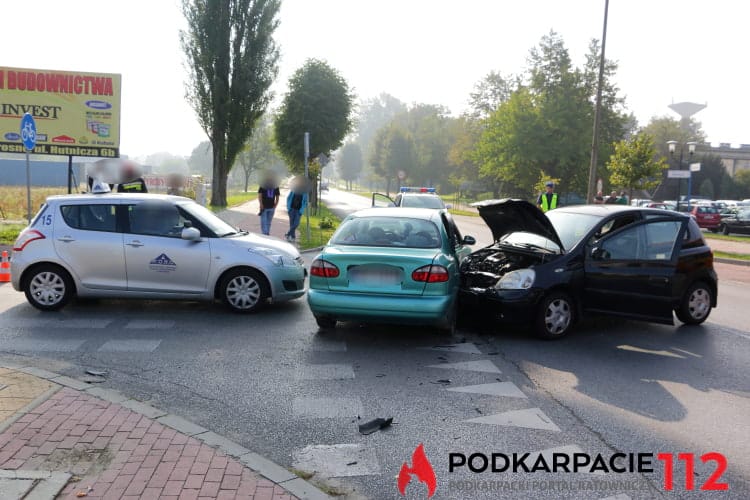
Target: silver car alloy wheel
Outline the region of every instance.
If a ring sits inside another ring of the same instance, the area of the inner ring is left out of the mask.
[[[545,327],[550,334],[558,335],[563,333],[567,330],[572,318],[572,311],[570,305],[565,299],[557,298],[549,303],[545,312]]]
[[[693,290],[689,298],[688,305],[689,313],[694,319],[699,320],[705,317],[710,310],[711,304],[710,293],[704,288],[699,287]]]
[[[245,310],[253,308],[258,302],[261,295],[261,289],[257,281],[249,276],[241,275],[233,278],[226,286],[226,298],[230,305],[236,309]]]
[[[61,276],[53,272],[46,271],[35,275],[32,279],[29,285],[29,291],[35,301],[44,306],[54,306],[62,300],[65,294],[65,283]]]

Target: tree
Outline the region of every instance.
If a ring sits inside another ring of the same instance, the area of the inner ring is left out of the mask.
[[[314,158],[323,153],[327,155],[341,146],[344,138],[352,126],[352,116],[353,95],[346,81],[338,72],[324,61],[310,59],[289,79],[289,90],[283,101],[274,125],[276,144],[280,153],[293,172],[302,173],[304,166],[304,132],[310,132],[310,157]]]
[[[400,170],[404,170],[406,166],[415,164],[416,158],[416,153],[413,141],[408,132],[402,127],[397,124],[393,123],[388,126],[380,130],[376,136],[370,162],[375,170],[375,172],[386,180],[386,195],[390,194],[391,181],[396,179]]]
[[[351,182],[357,179],[363,167],[363,160],[362,151],[359,144],[355,142],[350,142],[343,147],[339,156],[338,163],[338,168],[340,176],[347,182],[347,189],[351,190]]]
[[[511,75],[506,78],[499,72],[492,71],[475,85],[474,90],[470,95],[470,99],[469,103],[471,110],[471,117],[475,119],[485,118],[494,112],[500,105],[508,100],[513,92],[519,87],[521,83],[519,77]]]
[[[356,141],[360,146],[364,159],[369,158],[375,137],[378,131],[383,127],[392,121],[394,117],[407,111],[407,106],[398,99],[386,93],[382,93],[377,97],[363,101],[359,106],[358,116],[356,120],[357,125],[356,130]]]
[[[244,176],[244,191],[248,192],[249,179],[252,173],[264,168],[268,168],[279,160],[273,149],[271,124],[265,120],[261,120],[250,138],[246,143],[237,158],[237,161],[242,168]]]
[[[187,30],[180,32],[181,45],[187,57],[189,72],[186,95],[211,143],[213,151],[213,172],[211,206],[226,206],[227,176],[244,144],[248,140],[257,121],[263,114],[272,97],[269,88],[276,76],[279,53],[273,35],[278,25],[277,17],[280,7],[280,0],[182,0],[182,10],[187,22]]]
[[[735,173],[734,180],[737,190],[737,198],[742,199],[750,198],[750,170],[741,170]]]
[[[213,155],[210,141],[203,141],[193,149],[188,160],[189,171],[193,174],[199,174],[206,177],[209,177],[211,173],[213,165]]]
[[[624,140],[617,143],[614,148],[615,152],[611,157],[607,165],[611,175],[610,179],[612,184],[629,190],[629,198],[632,199],[632,190],[648,190],[657,186],[661,179],[662,171],[668,167],[664,159],[658,156],[651,136],[645,133],[641,133],[628,140]]]

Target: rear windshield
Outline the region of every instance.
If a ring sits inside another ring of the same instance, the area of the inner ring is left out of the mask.
[[[714,214],[719,213],[717,209],[713,207],[701,206],[702,207],[697,207],[697,213],[704,214]]]
[[[432,195],[403,195],[400,207],[415,208],[422,208],[439,209],[444,208],[444,203],[440,197]]]
[[[389,217],[356,217],[344,221],[331,238],[331,243],[337,245],[366,246],[400,247],[417,248],[439,248],[441,244],[441,239],[438,227],[432,221],[421,219]]]

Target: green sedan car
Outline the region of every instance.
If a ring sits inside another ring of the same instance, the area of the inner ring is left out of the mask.
[[[407,208],[374,208],[360,211],[348,216],[312,263],[308,297],[308,303],[320,328],[334,328],[338,320],[386,323],[433,325],[452,331],[455,326],[460,263],[470,252],[468,245],[475,244],[475,239],[470,236],[462,237],[451,216],[446,210]]]

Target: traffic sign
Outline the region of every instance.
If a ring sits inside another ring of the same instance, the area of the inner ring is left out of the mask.
[[[693,172],[697,172],[701,170],[701,163],[691,163],[690,166],[690,171]]]
[[[676,178],[680,179],[685,178],[690,178],[692,173],[688,170],[668,170],[668,178]]]
[[[29,113],[25,113],[20,122],[20,131],[23,144],[28,151],[32,151],[36,144],[36,125],[33,116]]]

